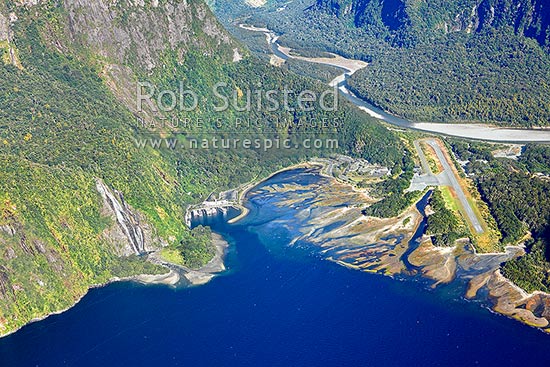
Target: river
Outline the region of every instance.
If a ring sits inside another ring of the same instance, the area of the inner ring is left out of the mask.
[[[347,81],[352,74],[368,65],[365,61],[349,59],[332,53],[332,57],[315,58],[293,55],[290,48],[281,46],[278,42],[279,36],[269,29],[240,24],[241,28],[254,32],[260,32],[266,34],[266,40],[273,54],[282,60],[295,59],[338,67],[345,72],[330,82],[330,86],[337,86],[342,95],[361,110],[373,117],[402,128],[418,130],[442,135],[488,141],[497,142],[527,143],[531,142],[550,143],[550,129],[518,129],[501,127],[477,123],[454,123],[416,122],[395,116],[359,98],[349,90]]]

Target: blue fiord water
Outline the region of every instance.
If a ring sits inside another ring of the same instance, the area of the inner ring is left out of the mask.
[[[278,197],[252,193],[248,202],[252,213],[237,225],[226,225],[220,217],[209,224],[231,242],[231,248],[227,258],[228,271],[204,286],[174,289],[163,286],[145,286],[132,283],[119,283],[93,290],[76,306],[64,313],[27,326],[18,332],[0,340],[0,366],[272,366],[507,366],[548,365],[550,361],[550,336],[514,321],[490,312],[477,303],[464,301],[451,285],[432,290],[420,279],[394,279],[347,269],[323,259],[307,246],[288,246],[294,230],[292,226],[273,226],[274,218],[293,224],[290,209],[273,206]],[[298,183],[302,180],[321,179],[314,175],[297,175],[291,172],[275,176],[270,182]]]

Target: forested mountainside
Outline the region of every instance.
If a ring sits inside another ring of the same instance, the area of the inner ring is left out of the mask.
[[[245,19],[249,22],[265,25],[281,34],[280,42],[296,49],[320,49],[371,62],[369,66],[353,75],[350,81],[351,89],[368,101],[394,114],[419,121],[464,122],[477,121],[521,127],[548,125],[550,120],[550,56],[549,52],[550,28],[550,10],[547,2],[535,0],[296,0],[292,2],[273,1],[260,8],[247,8],[242,1],[240,7],[215,1],[214,8],[228,22]]]
[[[212,137],[216,119],[279,119],[300,122],[323,119],[340,121],[340,127],[313,131],[300,125],[260,126],[243,126],[241,131],[222,130],[225,135],[248,134],[253,137],[284,136],[298,141],[306,130],[313,137],[337,137],[341,143],[336,151],[356,155],[392,166],[401,165],[404,148],[398,139],[385,128],[351,109],[343,102],[337,111],[229,110],[220,116],[209,103],[202,103],[191,111],[158,112],[151,108],[140,112],[136,105],[137,81],[143,81],[177,92],[181,80],[205,100],[210,96],[210,88],[220,81],[240,91],[257,88],[280,91],[285,86],[297,91],[308,89],[318,92],[326,90],[323,85],[297,76],[285,75],[278,69],[257,61],[223,29],[204,2],[197,0],[108,1],[71,0],[11,1],[0,1],[0,334],[8,333],[33,319],[71,306],[91,285],[106,282],[113,278],[145,273],[154,274],[167,270],[145,261],[148,253],[164,247],[178,253],[183,265],[196,268],[211,258],[209,233],[203,229],[189,231],[184,222],[185,207],[204,199],[213,191],[236,186],[313,155],[329,154],[333,151],[298,148],[293,150],[233,149],[181,149],[191,137]],[[203,123],[183,131],[165,123],[179,118],[202,119]],[[179,145],[161,149],[146,142],[163,137]]]
[[[544,2],[474,1],[337,1],[296,0],[292,2],[272,1],[259,8],[250,8],[245,2],[225,3],[213,1],[213,8],[228,25],[244,22],[267,26],[281,34],[281,43],[305,52],[326,50],[370,61],[368,67],[356,73],[350,83],[363,97],[395,113],[414,118],[447,121],[480,120],[521,126],[547,125],[550,120],[548,91],[550,76],[550,65],[548,57],[548,5]],[[526,243],[527,254],[503,265],[503,273],[526,291],[550,290],[549,193],[550,150],[547,146],[527,145],[518,160],[494,157],[494,145],[451,139],[450,144],[457,158],[466,163],[465,170],[475,182],[501,233],[503,245]],[[457,236],[461,229],[440,209],[430,220],[440,227],[448,226],[447,236],[435,237],[436,242],[445,244]],[[391,195],[380,205],[373,205],[366,209],[366,214],[389,216],[406,200],[399,198],[398,205],[391,205]],[[397,186],[407,184],[402,180],[388,183]],[[394,192],[386,183],[382,190]],[[438,206],[436,193],[431,205]],[[399,42],[407,39],[415,42]]]
[[[521,35],[534,39],[544,48],[548,51],[550,44],[550,6],[547,2],[540,0],[432,0],[428,1],[422,0],[317,0],[313,8],[328,12],[345,21],[351,23],[356,27],[361,27],[375,34],[381,34],[381,28],[386,30],[386,37],[393,37],[393,43],[397,46],[409,46],[432,38],[439,33],[445,34],[453,32],[479,33],[492,29],[501,29],[512,28],[516,34]]]
[[[371,67],[357,74],[351,84],[355,91],[377,105],[399,115],[419,120],[503,122],[523,126],[549,124],[550,114],[548,92],[550,37],[550,6],[548,2],[533,0],[412,1],[400,0],[354,0],[348,1],[318,0],[312,11],[324,11],[334,15],[338,20],[364,29],[367,33],[385,41],[396,49],[380,58],[374,57]],[[398,69],[393,65],[405,65]]]

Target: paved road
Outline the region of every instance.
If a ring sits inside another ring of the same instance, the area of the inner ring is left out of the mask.
[[[443,171],[441,175],[445,175],[447,181],[454,190],[457,196],[469,219],[475,229],[477,233],[483,233],[484,231],[479,220],[468,201],[466,196],[459,182],[459,180],[455,173],[452,169],[447,159],[442,151],[440,147],[435,140],[430,139],[425,141],[435,150],[437,156],[441,163],[443,167]]]

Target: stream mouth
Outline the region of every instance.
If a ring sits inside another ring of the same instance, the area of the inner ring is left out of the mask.
[[[394,218],[380,218],[363,215],[364,205],[368,205],[369,200],[361,191],[355,190],[349,185],[320,174],[321,167],[305,169],[294,169],[277,174],[251,189],[246,196],[245,206],[249,209],[249,215],[241,222],[236,223],[258,236],[259,240],[271,253],[295,257],[298,253],[308,258],[324,259],[354,270],[366,273],[374,273],[421,284],[427,288],[442,288],[460,298],[472,300],[486,308],[491,308],[530,325],[536,325],[543,329],[549,324],[545,319],[526,309],[523,305],[528,300],[533,304],[544,306],[545,298],[526,294],[499,273],[501,264],[516,257],[521,249],[508,247],[503,253],[478,254],[468,242],[462,241],[455,246],[437,247],[424,235],[427,227],[426,208],[433,191],[428,190],[416,204]]]
[[[21,367],[38,365],[51,366],[168,366],[181,365],[222,366],[359,366],[368,365],[469,366],[505,366],[536,365],[547,359],[550,337],[517,322],[487,311],[481,301],[467,302],[463,299],[464,283],[461,279],[435,289],[421,276],[401,276],[392,278],[349,269],[326,259],[328,254],[338,254],[338,249],[324,253],[323,242],[311,242],[318,236],[329,236],[346,224],[336,219],[331,226],[323,226],[307,240],[293,241],[297,236],[301,236],[309,223],[333,210],[350,212],[354,210],[345,206],[355,194],[339,186],[333,191],[323,192],[337,185],[312,169],[284,171],[250,189],[244,203],[250,214],[235,224],[228,224],[222,215],[214,215],[199,223],[211,225],[214,232],[221,233],[230,244],[226,259],[227,272],[201,287],[171,288],[164,286],[145,286],[130,282],[112,284],[91,291],[76,305],[66,312],[26,326],[18,332],[0,340],[0,359],[2,366]],[[353,241],[353,237],[341,237],[340,242]],[[330,201],[322,203],[323,195]]]
[[[431,190],[424,195],[420,201],[416,204],[416,208],[420,213],[423,217],[417,228],[415,232],[409,241],[408,248],[401,257],[401,261],[403,262],[407,269],[420,273],[421,267],[411,264],[409,260],[409,256],[420,246],[420,240],[426,231],[427,225],[427,217],[425,209],[428,204],[431,197],[433,191]]]

